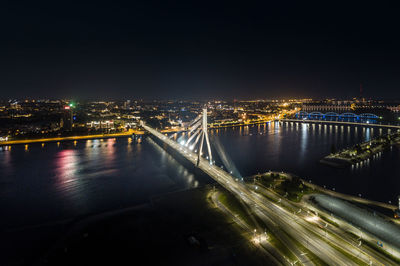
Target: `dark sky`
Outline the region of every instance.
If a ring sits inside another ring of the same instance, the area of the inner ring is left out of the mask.
[[[307,4],[303,1],[262,1],[258,2],[212,1],[145,1],[105,2],[64,1],[38,2],[3,1],[0,10],[0,80],[1,98],[30,98],[123,99],[139,98],[150,99],[212,99],[216,98],[239,99],[298,97],[327,97],[346,98],[358,96],[361,82],[366,97],[400,99],[400,37],[399,8],[381,4],[366,7],[366,3],[337,5],[323,1],[319,4]]]

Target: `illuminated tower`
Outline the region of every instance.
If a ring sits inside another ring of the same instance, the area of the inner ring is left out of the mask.
[[[398,208],[400,211],[400,194],[398,197]]]
[[[203,135],[201,143],[201,147],[199,150],[198,157],[199,155],[198,160],[200,157],[203,144],[203,140],[205,136],[208,152],[208,153],[210,164],[212,164],[212,157],[210,144],[207,129],[207,110],[205,107],[203,110],[203,118],[202,129]]]
[[[208,129],[207,122],[207,108],[204,108],[202,113],[191,122],[188,127],[192,128],[188,131],[188,136],[191,135],[185,144],[183,141],[182,145],[184,145],[190,149],[191,150],[192,150],[196,147],[197,143],[199,143],[197,163],[198,166],[200,162],[200,156],[201,158],[203,148],[204,140],[205,139],[207,147],[208,153],[207,159],[209,160],[210,164],[212,164],[212,156],[210,143],[208,134],[207,129]],[[194,142],[195,143],[191,144],[193,140]]]

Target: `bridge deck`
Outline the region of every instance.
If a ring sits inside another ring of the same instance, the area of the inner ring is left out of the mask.
[[[276,203],[250,190],[246,185],[241,182],[237,182],[234,177],[225,171],[218,167],[209,163],[206,159],[200,157],[198,168],[208,175],[234,195],[244,201],[252,210],[258,216],[263,219],[268,219],[264,217],[273,217],[274,223],[280,227],[289,235],[300,243],[308,246],[308,249],[316,254],[324,261],[332,265],[356,265],[351,259],[334,249],[323,240],[323,230],[319,228],[317,224],[311,224],[301,219],[294,213],[287,211]],[[151,127],[142,124],[144,129],[195,165],[197,164],[197,154],[193,152],[185,146],[179,144]],[[354,246],[345,241],[340,240],[335,244],[345,245],[350,254],[358,254],[358,258],[365,262],[370,260],[372,253],[362,252]],[[296,257],[304,265],[314,265],[307,255],[291,250]],[[388,245],[384,248],[394,250],[392,245]],[[310,230],[321,237],[315,237],[313,234],[309,234]],[[293,243],[289,241],[286,245]]]
[[[218,167],[209,163],[206,159],[200,157],[200,161],[198,167],[200,169],[224,187],[231,191],[231,187],[226,184],[234,182],[234,178],[230,174]],[[163,142],[165,143],[177,152],[194,165],[198,164],[197,163],[197,154],[195,153],[185,146],[181,145],[162,134],[156,130],[148,126],[144,125],[143,124],[143,128]]]

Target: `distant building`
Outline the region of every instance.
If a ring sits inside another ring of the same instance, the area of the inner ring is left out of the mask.
[[[114,127],[114,123],[111,119],[111,121],[107,120],[108,121],[93,121],[86,123],[86,127],[88,128],[101,129],[113,129]]]
[[[387,109],[391,110],[391,111],[396,113],[400,112],[400,105],[396,105],[398,106],[388,106]]]
[[[132,101],[128,100],[124,102],[124,109],[128,110],[129,109],[130,109],[131,102]]]
[[[352,110],[352,106],[350,103],[344,102],[340,102],[336,103],[314,103],[316,104],[311,103],[303,104],[302,107],[302,111],[311,112],[317,112],[315,111],[324,112],[347,112]]]

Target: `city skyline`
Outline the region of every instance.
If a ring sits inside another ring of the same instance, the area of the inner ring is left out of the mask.
[[[21,261],[21,257],[28,262],[45,262],[49,265],[84,265],[109,261],[116,265],[124,264],[134,256],[136,261],[145,261],[149,265],[188,265],[187,261],[208,265],[235,260],[245,261],[237,265],[323,265],[396,264],[400,255],[399,233],[400,199],[398,195],[399,181],[400,105],[392,102],[370,101],[318,101],[305,99],[285,101],[190,102],[174,101],[83,101],[0,101],[0,157],[2,209],[5,214],[1,222],[5,232],[5,255],[0,258],[6,265]],[[43,246],[39,249],[29,247],[37,246],[38,235]],[[53,228],[48,240],[46,229]]]

